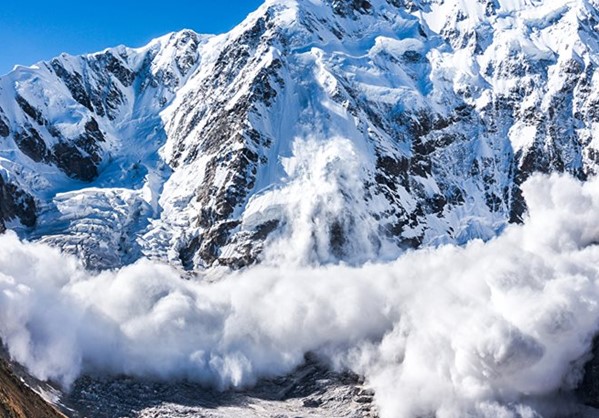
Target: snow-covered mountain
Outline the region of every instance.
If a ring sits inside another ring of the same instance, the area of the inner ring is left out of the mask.
[[[260,261],[311,264],[345,261],[356,264],[375,259],[391,259],[407,248],[493,237],[510,222],[518,222],[526,211],[518,186],[534,172],[568,172],[582,179],[599,170],[599,3],[595,0],[269,0],[229,33],[216,36],[200,35],[188,30],[164,36],[139,49],[119,47],[80,57],[64,55],[30,68],[19,67],[0,80],[0,224],[29,239],[40,240],[84,256],[89,266],[98,269],[128,264],[142,257],[162,259],[188,270],[220,265],[237,268]]]

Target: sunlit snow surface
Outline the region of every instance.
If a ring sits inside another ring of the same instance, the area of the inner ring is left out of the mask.
[[[216,263],[194,252],[193,239],[225,233],[226,243],[205,242],[217,247],[216,261],[246,260],[246,248],[256,248],[249,259],[261,258],[262,239],[253,239],[269,220],[278,225],[270,240],[287,229],[293,216],[313,217],[323,226],[319,237],[298,236],[299,253],[284,255],[302,259],[308,250],[314,263],[390,260],[411,245],[463,244],[474,238],[489,239],[502,230],[513,213],[517,172],[528,153],[535,152],[554,158],[544,170],[587,174],[597,171],[594,156],[599,143],[591,111],[599,98],[598,83],[572,91],[575,63],[598,64],[599,39],[592,25],[598,10],[594,1],[414,1],[414,10],[381,0],[372,1],[371,13],[342,16],[334,12],[330,1],[270,0],[232,31],[215,37],[184,31],[162,37],[139,49],[119,47],[82,57],[62,56],[31,68],[20,67],[0,80],[0,106],[13,133],[32,123],[49,147],[56,141],[56,132],[68,139],[77,138],[87,120],[94,117],[107,138],[101,146],[100,176],[90,184],[71,180],[52,164],[35,163],[21,152],[10,135],[0,148],[0,168],[5,177],[35,197],[40,207],[38,227],[31,231],[10,223],[22,236],[54,245],[83,256],[93,268],[116,268],[146,257],[183,265],[181,253],[190,249],[188,264],[197,269]],[[77,101],[52,67],[55,63],[84,78],[85,89],[105,101],[106,115],[100,116]],[[16,93],[41,112],[47,123],[38,126],[14,103]],[[136,77],[131,85],[105,64],[107,55]],[[429,133],[409,133],[407,125],[417,126],[426,117],[442,126]],[[363,223],[374,222],[388,235],[368,236]],[[235,193],[232,212],[219,218],[225,197]],[[513,96],[519,110],[503,114],[500,105]],[[331,248],[335,227],[343,240],[336,252]],[[238,173],[246,154],[252,153],[257,160]],[[208,227],[200,215],[205,211],[218,219]],[[563,107],[554,120],[542,122],[558,105]],[[381,168],[381,161],[393,162],[391,175]],[[418,164],[430,166],[421,173],[412,168]],[[440,211],[429,202],[446,201]],[[411,170],[403,180],[396,170]],[[211,131],[224,120],[223,132]],[[269,92],[270,100],[259,95],[261,89]],[[335,152],[350,158],[335,161]],[[461,121],[455,113],[467,111]],[[380,175],[393,185],[381,184]]]
[[[465,247],[450,246],[414,251],[390,263],[348,267],[299,268],[294,266],[258,267],[224,277],[216,283],[207,283],[200,277],[185,282],[171,267],[143,260],[119,271],[90,275],[76,261],[45,245],[20,243],[13,233],[0,237],[0,335],[15,360],[26,365],[36,377],[57,379],[67,386],[83,371],[101,370],[108,373],[167,378],[188,378],[223,388],[251,384],[261,377],[284,374],[301,364],[307,351],[322,355],[335,365],[363,374],[376,392],[375,399],[383,417],[415,417],[435,413],[440,417],[533,416],[536,409],[545,416],[553,416],[547,406],[558,391],[571,389],[580,379],[581,360],[589,350],[599,319],[599,180],[582,184],[568,177],[534,177],[524,188],[531,215],[523,226],[509,226],[501,236],[489,242],[474,241]],[[284,245],[293,250],[296,241],[292,234]],[[298,216],[298,227],[314,227]]]

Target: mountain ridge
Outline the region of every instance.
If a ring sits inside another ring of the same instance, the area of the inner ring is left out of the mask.
[[[549,5],[526,1],[488,1],[475,3],[423,1],[340,1],[269,0],[235,29],[223,35],[199,35],[189,30],[168,34],[140,48],[117,47],[79,57],[63,56],[31,68],[21,68],[0,80],[0,119],[2,183],[0,189],[5,196],[0,218],[26,238],[47,242],[82,256],[91,268],[114,268],[144,257],[162,259],[189,271],[215,266],[239,268],[256,262],[329,263],[392,259],[405,249],[496,236],[508,222],[518,222],[526,211],[518,187],[534,172],[568,172],[581,179],[597,171],[594,127],[599,96],[594,71],[598,63],[597,12],[591,1],[578,0]],[[292,240],[300,257],[287,254],[281,248]],[[310,195],[309,204],[293,198],[300,189]],[[441,26],[439,15],[450,17]]]

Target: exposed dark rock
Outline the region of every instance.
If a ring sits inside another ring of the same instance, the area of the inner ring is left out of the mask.
[[[271,77],[276,77],[277,70],[280,70],[283,65],[281,61],[277,59],[268,67],[261,69],[252,86],[252,92],[249,100],[253,102],[258,101],[270,106],[277,95],[277,91],[272,84]],[[283,80],[279,78],[278,80],[279,86],[284,84]]]
[[[344,248],[346,241],[346,232],[343,223],[337,220],[332,222],[329,227],[329,243],[332,254],[337,258],[342,259],[345,253]]]
[[[584,374],[583,378],[576,390],[577,394],[585,404],[599,409],[599,337],[596,337],[593,341],[592,349],[589,359],[585,365],[583,370]]]
[[[44,162],[49,163],[51,160],[51,154],[37,130],[32,127],[29,127],[22,131],[14,134],[15,142],[21,151],[35,162]]]
[[[204,263],[208,266],[212,265],[218,260],[220,253],[220,248],[226,245],[231,235],[231,231],[239,225],[239,221],[231,221],[229,222],[221,222],[207,230],[203,235],[199,250],[197,254]]]
[[[41,111],[33,106],[24,98],[21,95],[17,94],[15,98],[17,103],[23,111],[26,114],[35,121],[38,125],[42,126],[47,124],[47,122],[43,116]]]
[[[175,47],[180,51],[185,51],[181,55],[177,57],[176,65],[180,72],[183,76],[187,75],[192,68],[194,67],[198,60],[197,49],[198,49],[199,41],[198,35],[194,32],[190,31],[184,31],[176,42]]]
[[[92,117],[85,125],[85,132],[94,140],[98,142],[104,142],[105,138],[102,132],[100,131],[99,126],[97,120]]]
[[[85,125],[85,132],[75,139],[73,143],[83,151],[95,165],[99,164],[102,159],[99,143],[105,142],[105,136],[99,128],[97,121],[92,117]]]
[[[372,6],[369,1],[365,0],[332,0],[333,10],[334,8],[335,12],[342,16],[346,16],[351,15],[356,12],[364,14],[371,10]]]
[[[33,197],[13,184],[6,182],[4,178],[0,174],[0,231],[4,226],[3,222],[18,219],[24,226],[31,227],[35,226],[37,218],[37,210],[35,201]]]
[[[97,165],[101,160],[100,150],[97,143],[105,141],[104,137],[98,126],[97,122],[92,118],[85,126],[85,132],[73,141],[66,141],[55,128],[49,125],[48,129],[54,137],[59,139],[58,143],[53,146],[52,150],[49,149],[39,133],[35,128],[29,127],[22,131],[14,134],[15,142],[21,151],[35,162],[41,162],[55,165],[70,177],[85,181],[92,181],[98,174]]]
[[[396,159],[388,155],[380,155],[377,160],[377,169],[379,170],[387,176],[393,178],[402,179],[406,179],[409,168],[409,160],[405,158]]]
[[[418,10],[420,10],[419,4],[418,4],[417,0],[388,0],[389,4],[399,8],[405,8],[408,12],[412,13]]]
[[[97,60],[92,61],[91,66],[97,69],[104,67],[108,72],[116,77],[123,85],[123,86],[128,87],[132,85],[135,78],[135,74],[128,68],[123,64],[121,60],[110,52],[105,52],[105,53],[97,57]]]
[[[195,269],[194,257],[198,252],[200,248],[201,240],[197,237],[193,237],[184,247],[179,249],[178,253],[181,264],[183,268],[187,271],[191,271]]]
[[[7,137],[10,135],[10,131],[8,126],[5,121],[0,118],[0,136],[3,137]]]
[[[84,106],[91,111],[94,111],[90,98],[84,85],[83,77],[78,72],[72,73],[68,72],[57,58],[51,61],[51,67],[59,78],[63,80],[64,83],[69,90],[72,96],[76,101]]]
[[[91,181],[97,177],[98,173],[97,162],[95,158],[91,156],[84,156],[77,147],[69,143],[64,142],[60,142],[53,147],[53,153],[57,166],[70,177],[84,181]]]
[[[257,227],[253,235],[252,234],[252,239],[260,241],[264,240],[273,232],[279,227],[280,223],[278,220],[272,220],[262,224]]]

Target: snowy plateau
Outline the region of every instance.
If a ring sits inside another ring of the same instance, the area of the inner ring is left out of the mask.
[[[85,56],[63,56],[0,76],[0,309],[0,338],[18,374],[70,417],[212,417],[377,417],[388,418],[599,417],[599,363],[592,361],[599,329],[599,138],[599,0],[268,0],[229,33],[207,36],[188,30],[168,34],[141,48],[116,47]]]

